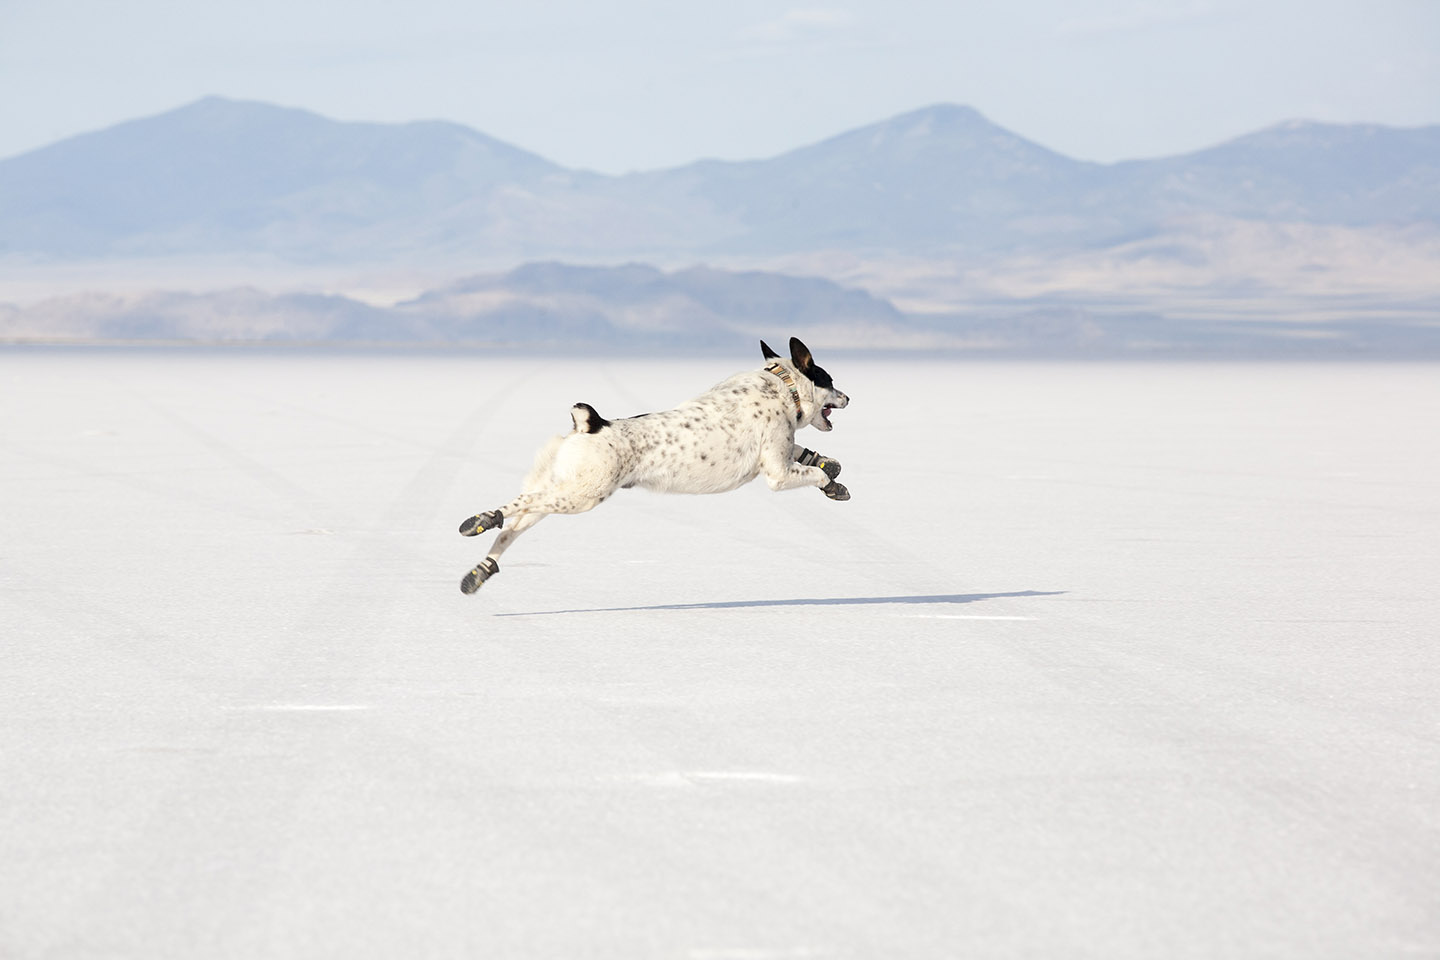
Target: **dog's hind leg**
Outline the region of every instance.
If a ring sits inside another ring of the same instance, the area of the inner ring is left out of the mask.
[[[475,515],[462,523],[459,528],[461,535],[474,536],[492,529],[503,529],[506,520],[534,515],[538,517],[553,513],[579,513],[591,509],[605,498],[601,498],[586,506],[576,507],[574,498],[552,496],[552,490],[541,490],[521,494],[501,507]]]
[[[565,440],[565,436],[557,436],[548,441],[537,453],[534,463],[522,486],[523,493],[517,500],[545,489],[550,484],[550,474],[559,449]],[[507,518],[513,515],[513,511],[509,513],[503,508],[483,512],[466,519],[459,527],[459,532],[466,536],[475,536],[491,529],[501,528]]]
[[[520,534],[551,513],[576,514],[586,512],[608,499],[620,482],[615,468],[613,447],[602,441],[598,449],[593,445],[592,433],[577,431],[566,437],[557,437],[542,448],[520,494],[502,506],[467,519],[459,526],[460,533],[470,537],[494,528],[502,531],[486,558],[466,575],[461,584],[462,591],[468,594],[475,592],[483,582],[499,571],[498,559]],[[584,406],[588,416],[594,409]],[[587,452],[586,442],[592,443]]]
[[[511,524],[503,528],[485,559],[469,571],[461,581],[461,591],[472,595],[487,580],[499,571],[498,559],[519,535],[551,513],[572,514],[586,512],[603,502],[609,496],[591,493],[545,490],[522,494],[502,507],[476,516],[461,526],[461,532],[472,536],[486,529],[500,528],[506,520],[514,520]]]
[[[481,513],[466,519],[458,528],[460,533],[465,536],[475,536],[488,530],[502,527],[504,520],[504,516],[500,510],[494,510]]]
[[[460,586],[462,593],[469,595],[475,593],[484,582],[497,573],[499,569],[498,564],[488,556],[468,572],[462,579]]]
[[[498,559],[519,535],[552,513],[572,514],[586,512],[608,499],[608,495],[557,494],[552,491],[541,491],[534,493],[521,495],[504,506],[471,519],[476,520],[492,517],[501,518],[492,527],[498,527],[506,518],[513,518],[513,523],[502,530],[485,559],[465,575],[461,582],[462,593],[473,594],[487,580],[499,571]],[[482,529],[477,526],[474,530],[477,534]],[[461,533],[467,529],[462,524]]]
[[[506,520],[534,515],[538,517],[551,514],[580,514],[595,508],[608,499],[613,489],[603,492],[599,490],[558,486],[531,493],[523,493],[491,513],[498,513]]]
[[[519,495],[490,514],[497,515],[495,525],[530,514],[575,514],[587,512],[607,500],[621,483],[622,477],[618,455],[614,445],[578,429],[567,437],[557,438],[542,450]],[[574,411],[578,425],[582,413],[587,417],[595,412],[587,405],[579,404]]]
[[[531,513],[521,515],[511,527],[504,529],[496,539],[485,559],[465,575],[461,583],[462,593],[473,594],[487,580],[499,571],[498,559],[522,533],[542,520],[546,514]]]
[[[587,512],[607,500],[616,487],[612,485],[555,484],[539,490],[522,493],[497,509],[481,513],[469,518],[460,525],[459,532],[466,536],[474,536],[491,529],[502,529],[507,521],[532,515],[542,516],[554,513],[575,514]]]
[[[520,516],[512,526],[502,531],[496,539],[487,555],[487,559],[496,561],[513,543],[521,534],[541,521],[548,514],[531,513]]]

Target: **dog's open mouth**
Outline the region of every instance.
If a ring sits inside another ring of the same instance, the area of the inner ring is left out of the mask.
[[[830,412],[835,409],[834,405],[828,404],[822,406],[821,413],[822,418],[827,424],[830,423]]]

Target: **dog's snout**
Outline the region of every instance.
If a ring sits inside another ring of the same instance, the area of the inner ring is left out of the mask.
[[[836,390],[833,406],[840,408],[848,407],[849,399],[848,395]]]

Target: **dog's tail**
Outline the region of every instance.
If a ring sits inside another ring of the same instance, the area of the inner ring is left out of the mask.
[[[611,425],[611,421],[605,419],[590,405],[582,402],[574,405],[571,410],[571,415],[574,422],[574,432],[594,434]]]

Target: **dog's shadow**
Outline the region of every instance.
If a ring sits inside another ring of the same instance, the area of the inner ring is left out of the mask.
[[[995,599],[1054,596],[1063,594],[1067,591],[1041,591],[1027,590],[1015,592],[875,597],[808,598],[722,601],[695,603],[517,612],[494,614],[502,617],[605,613],[614,612],[708,610],[777,607],[943,604],[966,604]]]

